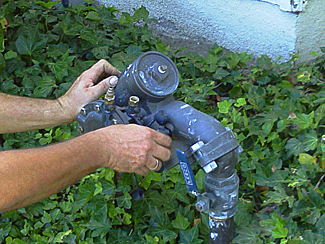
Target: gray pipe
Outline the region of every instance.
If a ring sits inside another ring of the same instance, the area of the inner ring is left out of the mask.
[[[205,192],[209,195],[210,201],[209,214],[210,236],[210,242],[213,243],[223,244],[230,243],[233,238],[234,232],[233,221],[233,217],[237,210],[239,180],[234,166],[238,163],[238,156],[240,152],[237,148],[228,152],[226,150],[225,154],[218,158],[213,158],[218,167],[206,174],[205,183]],[[177,139],[189,147],[201,140],[205,145],[215,140],[216,136],[221,141],[227,141],[227,139],[219,136],[227,131],[218,120],[208,115],[197,110],[185,103],[178,101],[169,102],[159,108],[168,115],[169,121],[175,128],[173,134]],[[175,161],[175,158],[170,159]]]
[[[197,209],[209,214],[210,238],[211,243],[225,244],[230,243],[233,237],[233,217],[237,210],[239,180],[235,168],[241,148],[230,129],[225,127],[216,119],[195,109],[186,103],[175,101],[172,94],[177,88],[179,81],[178,71],[174,63],[166,56],[157,52],[147,52],[136,59],[121,75],[113,93],[108,94],[106,101],[95,101],[85,106],[77,118],[81,130],[85,133],[92,130],[118,123],[137,123],[165,133],[171,133],[173,140],[172,155],[170,160],[165,163],[165,170],[179,164],[175,149],[179,149],[185,153],[190,162],[197,161],[207,174],[205,180],[205,191],[202,195],[198,196]],[[136,96],[137,103],[130,105],[129,98]]]

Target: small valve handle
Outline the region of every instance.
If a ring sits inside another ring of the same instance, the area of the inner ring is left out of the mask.
[[[179,163],[181,170],[186,186],[187,189],[189,193],[195,195],[195,196],[199,196],[200,195],[197,187],[194,175],[189,162],[185,153],[185,152],[182,151],[178,149],[176,149],[177,157],[178,157]]]

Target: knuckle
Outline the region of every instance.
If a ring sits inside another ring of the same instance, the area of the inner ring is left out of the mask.
[[[166,157],[165,161],[169,160],[171,156],[171,152],[169,149],[166,153]]]
[[[143,133],[146,139],[147,138],[152,138],[153,136],[153,131],[150,129],[146,127],[145,128],[145,129]]]
[[[98,62],[102,65],[104,65],[110,67],[110,65],[107,60],[103,59],[100,59]]]
[[[168,136],[167,135],[166,141],[169,147],[173,146],[172,145],[172,138]]]
[[[138,161],[141,165],[142,164],[146,162],[146,155],[139,155],[138,157]],[[139,168],[139,165],[135,164],[134,165],[134,166],[138,166]]]
[[[105,91],[109,89],[110,86],[108,81],[106,82],[102,82],[103,87]]]
[[[83,78],[87,73],[87,70],[86,70],[82,72],[78,78],[79,80]]]
[[[142,149],[146,152],[150,150],[152,147],[151,143],[149,142],[151,141],[146,140],[144,141],[143,141],[142,145]]]

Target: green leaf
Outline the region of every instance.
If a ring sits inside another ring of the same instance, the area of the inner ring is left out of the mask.
[[[189,204],[189,199],[187,195],[187,191],[185,185],[178,183],[177,182],[174,188],[175,189],[167,189],[167,193],[170,198],[173,199],[177,199],[187,204]]]
[[[135,21],[142,19],[147,19],[149,15],[149,13],[147,9],[143,6],[142,6],[138,9],[134,11],[136,12],[132,15],[134,16],[132,16]]]
[[[275,238],[284,238],[286,237],[288,233],[288,229],[284,227],[284,224],[281,218],[277,218],[276,220],[276,224],[274,229],[272,231],[272,236]]]
[[[56,85],[56,83],[52,76],[46,76],[41,80],[39,84],[35,89],[33,95],[35,97],[46,97],[51,93],[53,89]]]
[[[0,53],[0,72],[1,72],[5,69],[6,65],[5,63],[5,59],[2,53]]]
[[[299,154],[299,153],[303,152],[305,147],[304,146],[302,142],[295,138],[292,138],[288,140],[285,146],[285,148],[288,152],[288,155],[293,155],[298,156]]]
[[[125,49],[127,50],[125,50],[128,55],[137,57],[141,55],[143,52],[142,53],[142,48],[139,46],[130,45],[130,46]]]
[[[17,53],[11,50],[9,50],[9,51],[5,53],[4,58],[8,60],[8,59],[12,59],[17,58]]]
[[[35,28],[30,27],[30,28],[27,35],[24,33],[20,33],[15,43],[17,50],[19,54],[32,56],[33,55],[37,55],[35,51],[45,48],[48,38],[40,36],[39,31],[37,27]]]
[[[269,204],[273,204],[275,203],[281,205],[286,202],[288,202],[290,208],[292,208],[293,205],[295,201],[295,198],[292,196],[288,196],[284,189],[280,186],[277,186],[273,189],[276,191],[270,191],[266,194],[268,198],[263,204],[266,206]]]
[[[318,228],[317,232],[325,237],[325,214],[323,214],[319,219],[316,224],[317,229]]]
[[[146,175],[144,179],[141,183],[141,186],[145,189],[147,190],[149,187],[152,181],[160,182],[162,177],[160,173],[157,173],[153,171],[150,171],[148,175]]]
[[[64,243],[63,239],[67,237],[68,235],[72,233],[72,230],[67,230],[69,231],[61,232],[60,232],[54,237],[53,242],[56,243]]]
[[[221,113],[227,114],[229,111],[229,109],[232,104],[233,103],[231,103],[227,100],[225,100],[225,101],[217,103],[219,110],[220,114]]]
[[[324,116],[325,112],[325,103],[321,104],[315,111],[315,120],[316,124],[318,124]],[[323,97],[322,99],[324,99]]]
[[[110,57],[110,51],[111,53],[110,47],[106,46],[102,46],[100,47],[94,48],[92,51],[93,55],[98,59],[109,59]]]
[[[12,223],[10,222],[8,223],[0,223],[0,242],[2,242],[6,236],[8,236],[9,233],[11,229],[12,225]]]
[[[199,190],[199,191],[203,191],[204,189],[205,184],[204,182],[206,174],[205,173],[201,168],[195,175],[195,178],[197,186]]]
[[[95,21],[100,20],[100,16],[99,16],[98,12],[94,11],[91,11],[87,14],[86,19],[95,20]]]
[[[95,31],[91,29],[82,29],[80,32],[80,38],[89,42],[92,44],[97,45],[99,44],[98,39],[96,36]]]
[[[280,185],[285,182],[286,178],[287,178],[289,173],[287,171],[281,170],[277,170],[270,176],[269,177],[265,175],[260,171],[258,171],[257,175],[256,184],[260,186],[265,186],[274,187]]]
[[[55,75],[59,82],[62,82],[64,77],[68,76],[69,72],[68,71],[68,67],[71,67],[72,65],[73,60],[77,57],[75,56],[69,56],[69,50],[68,50],[62,55],[61,59],[54,63],[47,63],[50,69]]]
[[[94,196],[96,196],[98,194],[102,193],[103,188],[102,187],[100,182],[96,184],[95,183],[95,187]]]
[[[157,244],[159,240],[159,238],[155,238],[150,236],[146,234],[145,235],[146,243],[149,244]]]
[[[131,195],[129,193],[125,192],[123,196],[119,197],[116,199],[119,207],[124,207],[122,208],[130,209],[132,205],[131,199],[132,199]]]
[[[304,153],[299,153],[299,157],[298,160],[300,164],[305,165],[315,165],[317,160],[316,158],[308,154]]]
[[[188,219],[179,213],[178,213],[175,220],[172,221],[172,223],[173,227],[181,230],[185,230],[189,227],[190,223],[189,223]]]
[[[36,1],[36,3],[44,7],[49,9],[50,8],[54,6],[56,4],[60,2],[59,0],[55,1],[50,1],[46,2],[42,1]]]
[[[153,236],[157,235],[162,237],[165,244],[166,242],[176,239],[177,235],[172,229],[171,231],[171,224],[169,220],[167,215],[163,214],[156,208],[152,209],[151,207],[150,210],[151,216],[150,223],[150,227],[147,234]]]
[[[4,29],[2,25],[2,21],[5,20],[4,18],[0,17],[0,53],[4,51],[5,50],[4,39],[4,32],[3,28]]]
[[[238,98],[237,101],[238,102],[234,104],[234,106],[239,107],[246,105],[246,99],[244,98]]]
[[[84,27],[80,24],[76,22],[71,20],[70,14],[69,14],[65,16],[65,18],[58,23],[58,27],[62,30],[65,35],[72,36],[76,36],[80,34],[80,32],[83,28]]]
[[[203,240],[198,239],[198,233],[199,233],[198,229],[198,225],[197,225],[190,229],[191,230],[185,231],[181,230],[180,233],[180,239],[179,243],[182,244],[199,244],[203,242]]]
[[[42,216],[41,220],[43,223],[44,224],[51,223],[52,219],[50,214],[46,212],[43,213],[43,218]]]
[[[300,129],[305,129],[310,127],[313,122],[314,114],[314,112],[312,112],[308,115],[304,114],[298,114],[296,118],[291,119],[293,123],[297,124]]]
[[[233,239],[233,243],[236,244],[259,244],[263,243],[260,240],[259,236],[260,236],[262,232],[262,227],[257,224],[255,219],[253,222],[252,222],[247,223],[246,221],[247,226],[243,225],[244,226],[238,226],[237,230],[235,231],[239,234]]]
[[[228,76],[229,74],[230,76],[230,73],[224,69],[222,68],[218,68],[213,76],[213,78],[217,79],[218,80],[222,80],[223,78]]]
[[[310,131],[309,133],[305,134],[305,137],[303,141],[304,146],[306,149],[307,150],[315,150],[317,148],[318,142],[318,138],[315,130]]]
[[[307,243],[308,244],[323,244],[325,240],[325,237],[322,235],[317,233],[313,233],[311,230],[308,230],[304,231],[304,232],[302,236],[304,241],[305,240]]]
[[[104,204],[99,207],[101,208],[96,208],[96,210],[94,214],[91,218],[89,222],[90,223],[85,224],[84,226],[89,229],[92,230],[91,236],[93,237],[97,237],[100,236],[101,238],[109,232],[111,227],[111,223],[107,216],[108,216],[107,208],[108,207]]]

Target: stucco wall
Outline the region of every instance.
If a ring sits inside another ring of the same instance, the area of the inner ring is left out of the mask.
[[[308,4],[306,6],[305,10],[299,16],[297,20],[297,28],[296,32],[297,36],[296,43],[296,51],[301,57],[301,61],[307,61],[315,57],[309,53],[316,51],[318,51],[320,54],[319,47],[325,47],[325,0],[308,0]]]
[[[209,45],[215,43],[235,52],[248,52],[258,56],[265,54],[275,60],[277,57],[281,56],[283,61],[288,60],[291,54],[297,50],[302,55],[307,55],[311,50],[315,50],[315,46],[307,44],[313,41],[322,40],[319,33],[325,33],[324,14],[325,0],[308,0],[308,4],[305,12],[301,15],[280,10],[279,5],[253,0],[206,0],[204,1],[194,0],[100,0],[98,1],[109,6],[113,6],[122,11],[131,12],[143,5],[148,9],[150,16],[158,19],[158,24],[154,27],[160,35],[164,35],[168,37],[172,37],[180,46],[187,45],[204,41]],[[319,24],[315,32],[310,27]],[[318,12],[317,16],[314,12]]]

